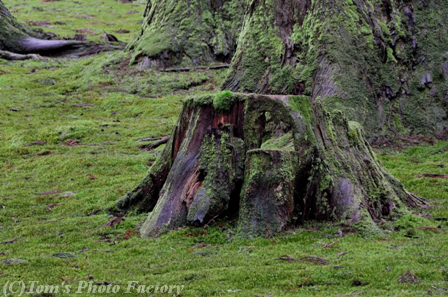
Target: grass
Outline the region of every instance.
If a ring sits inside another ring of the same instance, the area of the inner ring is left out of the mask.
[[[180,296],[356,296],[419,296],[448,294],[448,236],[446,232],[418,229],[423,226],[448,228],[447,223],[433,218],[448,218],[448,179],[421,178],[417,175],[428,173],[447,174],[448,146],[446,142],[397,150],[385,148],[378,150],[378,156],[387,167],[410,191],[428,199],[434,207],[427,210],[415,210],[416,214],[432,216],[428,219],[413,214],[396,222],[397,231],[380,237],[365,238],[346,229],[342,238],[338,236],[339,225],[312,222],[271,239],[244,241],[234,237],[234,226],[221,221],[205,229],[187,228],[172,232],[156,239],[141,239],[135,231],[145,219],[146,215],[125,217],[124,221],[111,227],[105,225],[115,217],[107,211],[119,197],[138,183],[161,150],[146,152],[139,150],[139,139],[149,137],[160,138],[169,134],[180,110],[182,98],[217,90],[225,71],[201,71],[189,73],[164,73],[127,67],[128,56],[121,53],[109,53],[77,60],[63,59],[40,61],[7,62],[0,60],[0,242],[13,241],[9,244],[0,244],[0,288],[15,281],[24,281],[26,285],[25,296],[87,296],[88,288],[76,293],[78,287],[91,282],[96,291],[121,285],[118,294],[106,293],[96,295],[125,296],[151,296],[132,287],[126,295],[129,280],[143,285],[184,285]],[[120,13],[123,19],[113,26],[137,32],[137,14],[124,14],[131,9],[144,10],[143,0],[131,4],[118,1],[4,1],[20,20],[67,20],[64,12],[70,12],[70,22],[45,29],[53,31],[62,36],[71,36],[74,28],[89,28],[98,33],[111,28],[88,24],[92,20],[73,16],[96,14],[95,20],[110,22],[112,10]],[[30,293],[31,281],[38,281],[38,285],[71,286],[70,293],[44,294],[35,289]],[[330,262],[326,265],[298,261],[275,260],[286,255],[298,259],[314,255]],[[399,284],[399,278],[409,269],[422,280],[420,284]],[[41,7],[56,14],[44,14],[33,7]],[[109,287],[98,285],[94,283],[112,283]],[[158,293],[152,296],[168,296]]]
[[[138,0],[127,3],[117,0],[102,1],[98,0],[92,0],[72,1],[64,0],[58,1],[22,0],[5,0],[4,3],[17,18],[33,27],[40,29],[46,32],[51,32],[62,38],[72,38],[76,34],[86,34],[87,40],[94,41],[101,41],[101,35],[105,32],[115,35],[121,41],[128,42],[141,27],[143,12],[146,4],[146,0]],[[122,29],[128,32],[119,31]]]

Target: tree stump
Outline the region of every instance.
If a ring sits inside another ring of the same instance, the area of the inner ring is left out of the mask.
[[[331,220],[354,226],[366,233],[379,231],[376,223],[396,218],[407,212],[406,204],[416,201],[379,163],[364,136],[361,126],[355,122],[350,122],[339,112],[328,113],[318,102],[311,104],[309,97],[299,96],[247,95],[226,91],[214,96],[203,96],[185,101],[181,115],[161,156],[152,167],[147,176],[140,184],[117,203],[119,209],[150,213],[140,231],[144,237],[155,236],[184,225],[201,226],[213,219],[238,215],[238,234],[247,238],[261,236],[270,237],[290,226],[311,219]]]

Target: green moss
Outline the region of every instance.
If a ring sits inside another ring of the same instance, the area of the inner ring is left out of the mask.
[[[311,110],[310,98],[305,96],[290,96],[289,99],[290,107],[294,110],[300,113],[300,114],[304,119],[306,123],[310,124],[314,121],[312,121]]]
[[[275,137],[271,138],[264,142],[262,144],[260,148],[262,149],[269,150],[274,150],[272,149],[281,150],[290,150],[290,151],[294,150],[294,141],[292,132],[289,132],[277,138]]]
[[[305,96],[290,96],[289,99],[289,103],[291,108],[299,113],[302,117],[305,123],[306,127],[306,141],[311,143],[315,143],[316,140],[314,135],[312,125],[313,127],[314,120],[312,117],[312,111],[311,109],[310,98]]]
[[[221,114],[222,113],[230,110],[234,103],[235,96],[234,96],[232,92],[228,91],[222,91],[222,92],[216,95],[213,100],[213,105],[216,111]]]
[[[379,236],[384,235],[384,233],[372,220],[366,209],[364,209],[361,214],[361,218],[355,225],[354,223],[354,228],[361,233],[364,237],[368,237]]]

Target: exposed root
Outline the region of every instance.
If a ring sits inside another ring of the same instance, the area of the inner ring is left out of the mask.
[[[187,72],[201,70],[212,70],[227,69],[231,66],[228,64],[221,64],[223,65],[207,66],[202,66],[187,68],[169,68],[161,70],[163,72]]]
[[[170,136],[166,136],[164,137],[158,141],[154,143],[148,145],[144,145],[140,146],[140,149],[143,150],[149,151],[154,149],[162,145],[167,143],[170,139]]]
[[[47,54],[58,53],[65,50],[70,50],[77,49],[83,46],[83,43],[78,41],[53,40],[44,40],[33,38],[27,38],[19,41],[22,47],[21,52],[24,53],[30,53]]]
[[[17,52],[18,53],[8,51],[0,50],[0,59],[11,60],[11,61],[18,60],[27,60],[31,59],[36,60],[44,60],[46,59],[39,55],[47,56],[67,56],[80,57],[97,54],[106,51],[123,50],[126,44],[119,44],[115,45],[109,44],[87,43],[72,40],[68,41],[62,40],[44,40],[33,38],[27,38],[20,41],[21,47]]]
[[[408,195],[407,203],[411,206],[417,208],[430,208],[431,206],[425,199],[418,196],[412,193],[407,193]]]
[[[18,54],[7,51],[0,50],[0,59],[3,59],[11,61],[24,60],[44,60],[46,59],[41,56],[36,54],[28,54],[22,55],[24,54]]]

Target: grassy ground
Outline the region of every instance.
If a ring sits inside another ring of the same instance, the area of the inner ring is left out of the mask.
[[[139,150],[137,140],[148,137],[159,138],[169,134],[179,112],[181,100],[187,96],[214,91],[225,76],[225,71],[204,71],[175,74],[128,68],[126,54],[110,53],[78,60],[61,59],[41,61],[7,62],[0,60],[0,290],[11,284],[18,290],[22,280],[26,285],[25,296],[87,296],[89,287],[81,289],[90,282],[96,291],[121,285],[118,294],[102,294],[118,296],[166,296],[170,294],[138,292],[134,287],[125,295],[129,281],[139,282],[141,291],[145,285],[184,285],[180,296],[417,296],[448,294],[448,234],[440,229],[420,230],[424,226],[448,229],[447,222],[436,218],[448,218],[448,179],[417,177],[426,173],[448,175],[448,146],[445,142],[397,150],[385,148],[378,150],[378,156],[394,175],[404,183],[408,190],[428,199],[434,207],[427,210],[414,210],[415,214],[395,222],[397,232],[369,239],[343,229],[344,237],[338,235],[339,225],[311,223],[271,239],[260,239],[248,242],[234,238],[233,225],[216,223],[207,229],[187,228],[172,232],[157,239],[141,239],[135,231],[146,216],[126,217],[124,221],[112,227],[105,225],[114,218],[107,210],[119,197],[138,183],[160,151],[147,152]],[[43,28],[63,36],[72,36],[77,28],[87,28],[97,33],[126,29],[136,33],[144,6],[143,1],[135,1],[131,4],[118,1],[4,1],[20,20],[50,21],[52,26]],[[399,279],[408,269],[420,279],[420,284],[400,284]],[[36,285],[72,286],[60,288],[60,293],[49,294],[37,293]],[[317,260],[308,256],[325,259],[329,264],[306,262]],[[278,260],[286,255],[303,261]],[[138,10],[139,14],[125,14],[130,10]],[[119,37],[129,41],[130,34]],[[115,23],[109,27],[99,22]],[[17,296],[21,293],[9,293],[4,295]],[[37,281],[31,294],[32,281]],[[61,293],[68,288],[72,289],[70,293]],[[95,15],[91,20],[85,15]]]
[[[127,1],[115,0],[108,0],[106,1],[94,0],[70,1],[66,0],[5,0],[4,3],[17,18],[31,26],[46,32],[51,32],[62,38],[72,38],[76,34],[84,34],[91,41],[97,41],[101,40],[101,35],[105,32],[115,35],[121,41],[129,41],[135,33],[141,28],[142,16],[147,1],[141,0],[129,1],[129,3],[121,3]]]

